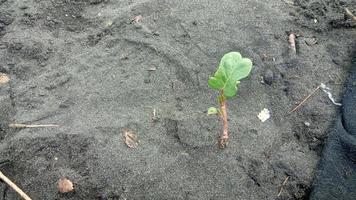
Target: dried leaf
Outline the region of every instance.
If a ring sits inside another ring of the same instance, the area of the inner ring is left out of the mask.
[[[0,73],[0,84],[4,84],[10,81],[10,80],[9,76],[3,73]]]
[[[74,189],[73,183],[68,179],[66,178],[61,178],[58,182],[58,189],[60,193],[65,193],[72,192]]]
[[[139,141],[138,140],[137,135],[131,131],[125,130],[124,132],[125,144],[130,148],[137,148],[138,146]]]

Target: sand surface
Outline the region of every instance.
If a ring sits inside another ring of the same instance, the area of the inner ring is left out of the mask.
[[[323,92],[318,92],[294,114],[288,114],[289,110],[322,82],[330,87],[336,101],[340,100],[356,37],[355,24],[343,17],[345,6],[356,14],[356,2],[352,0],[271,0],[267,1],[253,0],[240,1],[232,0],[176,0],[0,0],[0,72],[9,75],[10,81],[0,85],[0,170],[20,186],[34,200],[70,199],[75,200],[108,199],[237,199],[242,200],[307,199],[323,145],[337,109]],[[221,57],[229,51],[237,51],[254,61],[251,76],[241,82],[237,97],[228,101],[230,139],[228,147],[221,151],[217,146],[217,138],[222,126],[218,118],[206,115],[207,107],[216,106],[217,92],[208,88],[207,80],[215,71]],[[75,193],[59,194],[55,183],[62,177],[67,177],[74,183]],[[0,183],[0,200],[19,200],[18,195],[4,183]],[[61,127],[16,129],[7,127],[11,123],[40,124],[57,124]],[[137,149],[128,148],[122,136],[126,130],[137,134],[139,141]],[[289,49],[288,36],[292,31],[297,35],[297,51],[295,55]],[[271,110],[271,118],[263,123],[256,117],[263,108]],[[280,184],[289,177],[279,196]],[[131,20],[140,14],[143,18],[137,22]]]

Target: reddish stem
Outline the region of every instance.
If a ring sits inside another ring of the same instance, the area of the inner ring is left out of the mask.
[[[221,111],[221,116],[223,123],[223,131],[219,139],[219,147],[221,148],[225,148],[229,137],[228,132],[228,125],[227,114],[226,107],[227,107],[226,103],[226,99],[222,90],[221,95],[220,101]]]

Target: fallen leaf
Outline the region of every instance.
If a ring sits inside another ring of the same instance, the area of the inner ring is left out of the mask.
[[[124,132],[125,144],[130,148],[137,148],[138,146],[139,141],[138,140],[137,135],[131,131],[125,130]]]
[[[58,189],[60,193],[65,193],[72,192],[74,189],[73,183],[68,179],[66,178],[61,178],[58,182]]]
[[[4,84],[10,81],[10,80],[9,76],[3,73],[0,73],[0,84]]]
[[[143,18],[142,15],[137,15],[139,16],[136,16],[131,20],[137,23],[139,23],[142,19]]]

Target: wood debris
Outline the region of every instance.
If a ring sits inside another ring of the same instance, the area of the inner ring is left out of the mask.
[[[290,48],[293,52],[295,55],[296,51],[296,40],[295,42],[296,38],[296,36],[293,32],[289,34],[289,38],[288,39],[290,44]]]

